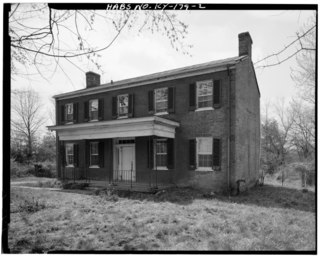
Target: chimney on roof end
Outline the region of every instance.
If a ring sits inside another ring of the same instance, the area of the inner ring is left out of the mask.
[[[90,71],[86,73],[86,88],[88,88],[95,87],[100,85],[100,75],[91,71]]]
[[[249,32],[243,32],[238,35],[239,41],[239,56],[241,56],[248,55],[250,59],[252,55],[252,43],[253,43],[250,35]]]

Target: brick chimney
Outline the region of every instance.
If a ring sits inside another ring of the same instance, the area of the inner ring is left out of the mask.
[[[252,43],[253,43],[250,35],[249,32],[243,32],[238,35],[239,41],[239,56],[248,55],[250,59],[252,55]]]
[[[86,87],[88,88],[95,87],[100,85],[100,75],[96,73],[90,71],[86,73]]]

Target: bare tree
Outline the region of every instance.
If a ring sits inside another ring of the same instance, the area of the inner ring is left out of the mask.
[[[67,61],[79,68],[74,60],[84,58],[91,62],[99,69],[102,69],[99,63],[100,53],[113,45],[121,33],[129,30],[137,34],[147,31],[161,34],[169,39],[171,45],[174,49],[187,55],[191,46],[185,43],[185,39],[187,32],[187,25],[180,21],[174,12],[170,12],[163,10],[138,11],[128,10],[115,11],[105,10],[67,10],[55,9],[56,5],[52,4],[12,4],[9,19],[9,31],[11,39],[12,59],[13,74],[23,75],[18,71],[17,64],[29,65],[33,65],[41,75],[48,65],[53,62],[55,66],[54,70],[49,71],[54,73],[58,67],[64,72],[61,66],[61,61]],[[102,37],[107,39],[103,45],[97,45],[96,37]]]
[[[296,54],[297,68],[292,69],[291,76],[300,90],[300,97],[306,102],[311,104],[315,106],[315,73],[316,75],[315,66],[316,62],[315,61],[315,51],[303,51],[297,55]],[[301,39],[301,44],[305,45],[308,49],[316,49],[316,32],[317,31],[313,30]],[[305,26],[301,29],[300,33],[304,33],[307,27],[311,26],[312,24],[316,24],[316,16],[314,15]]]
[[[292,134],[291,136],[293,145],[294,145],[301,160],[305,160],[307,159],[314,158],[315,148],[315,117],[314,108],[308,106],[304,104],[300,101],[292,100],[290,104],[291,105],[290,112],[293,119]]]
[[[31,89],[26,89],[24,90],[16,90],[12,91],[12,104],[11,108],[12,112],[11,121],[11,128],[19,134],[24,137],[27,142],[28,156],[29,158],[32,157],[33,151],[33,146],[37,137],[37,133],[42,125],[46,122],[46,118],[44,116],[41,112],[41,107],[42,105],[38,93]]]
[[[298,32],[297,32],[294,40],[293,40],[281,49],[280,50],[269,55],[254,63],[256,69],[261,68],[265,68],[279,65],[288,60],[294,57],[296,57],[298,61],[305,56],[315,55],[316,50],[315,43],[315,34],[317,29],[316,18],[315,13],[313,19]],[[315,63],[314,58],[313,59],[313,63]]]

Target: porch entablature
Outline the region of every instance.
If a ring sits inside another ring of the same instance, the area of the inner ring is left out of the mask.
[[[59,136],[59,140],[72,140],[93,139],[114,138],[131,137],[152,136],[156,136],[170,138],[175,138],[175,128],[181,126],[178,122],[166,119],[161,117],[155,116],[149,117],[134,118],[126,119],[122,119],[107,121],[92,122],[86,123],[75,124],[55,126],[48,126],[48,129],[52,131],[56,131],[58,136]]]

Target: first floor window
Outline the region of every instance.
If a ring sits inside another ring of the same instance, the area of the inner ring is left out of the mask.
[[[155,90],[155,112],[158,113],[163,112],[167,112],[168,110],[168,88],[160,88]]]
[[[212,168],[212,137],[203,137],[201,138],[197,138],[197,148],[198,168],[201,169],[201,168],[205,169]]]
[[[99,108],[98,103],[99,105],[98,100],[99,99],[93,99],[95,100],[90,100],[89,103],[89,120],[92,121],[98,120],[98,106]]]
[[[90,166],[99,166],[99,146],[98,148],[99,143],[97,142],[91,142],[90,145]]]
[[[73,104],[71,103],[67,103],[69,104],[65,104],[65,121],[68,122],[72,122],[73,120]]]
[[[74,164],[74,144],[71,143],[67,143],[66,146],[66,151],[65,149],[66,155],[66,165],[69,166],[73,166]]]
[[[155,145],[155,161],[156,167],[167,167],[167,140],[165,139],[157,139]]]
[[[204,81],[201,81],[197,82],[197,107],[199,108],[212,107],[212,102],[213,88],[213,84],[212,80],[208,80]]]
[[[129,95],[127,94],[123,95],[119,95],[118,98],[118,115],[119,117],[124,116],[128,116],[129,97]]]

